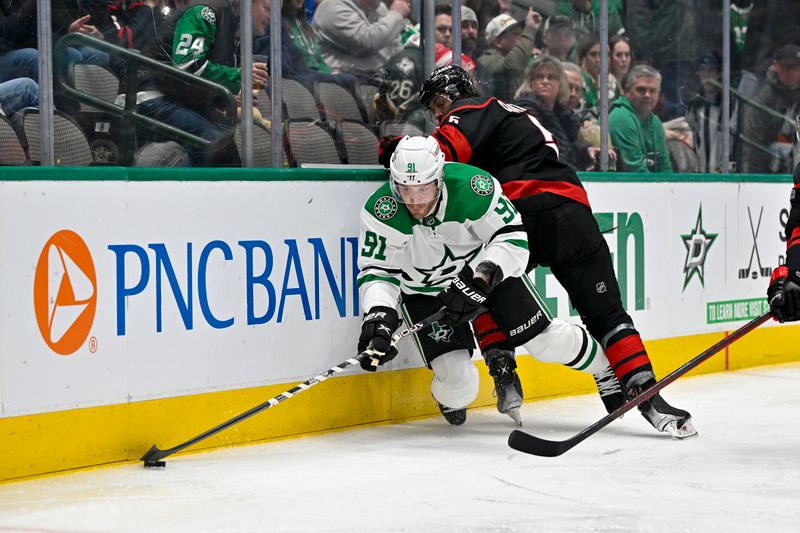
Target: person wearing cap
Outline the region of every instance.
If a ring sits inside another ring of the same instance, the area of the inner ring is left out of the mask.
[[[563,15],[557,15],[548,18],[543,29],[542,39],[544,46],[542,53],[555,57],[561,61],[566,61],[576,42],[576,34],[573,22],[567,17]]]
[[[462,53],[475,60],[478,50],[478,42],[479,28],[478,19],[475,11],[468,7],[461,5],[461,39]]]
[[[787,172],[779,163],[778,168],[772,166],[774,156],[770,149],[787,127],[784,116],[788,110],[800,105],[800,47],[796,44],[788,44],[776,49],[772,63],[767,72],[766,79],[751,100],[742,100],[741,138],[738,143],[737,167],[741,173],[758,173]]]
[[[493,95],[502,100],[510,101],[516,89],[523,81],[524,71],[534,51],[536,34],[542,22],[542,15],[530,8],[523,24],[507,14],[501,14],[492,19],[487,25],[485,34],[487,49],[478,59],[478,77],[487,94]]]

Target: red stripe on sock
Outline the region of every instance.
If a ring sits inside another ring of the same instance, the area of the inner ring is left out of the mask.
[[[476,317],[473,321],[473,326],[475,330],[475,334],[479,337],[499,328],[491,315],[491,313],[487,311]]]
[[[490,346],[497,343],[507,341],[507,337],[501,330],[496,330],[482,337],[479,337],[478,340],[481,351],[483,351]]]
[[[608,359],[612,367],[615,367],[625,359],[639,352],[643,352],[647,362],[650,362],[640,337],[638,334],[632,334],[621,339],[608,346],[605,351]]]
[[[639,356],[635,357],[621,365],[619,368],[615,367],[614,368],[615,375],[620,379],[624,376],[638,368],[648,365],[650,362],[649,358],[646,353],[643,353]]]

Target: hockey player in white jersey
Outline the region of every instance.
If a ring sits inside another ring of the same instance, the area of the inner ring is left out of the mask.
[[[598,376],[614,376],[602,348],[582,327],[552,318],[525,273],[528,257],[528,240],[519,215],[494,178],[476,167],[459,163],[445,163],[441,149],[433,137],[403,137],[391,158],[390,179],[369,198],[361,213],[360,251],[358,284],[365,314],[358,344],[359,352],[369,349],[375,355],[362,361],[362,368],[372,371],[398,354],[389,339],[400,323],[398,306],[407,324],[414,323],[446,306],[446,317],[414,335],[415,344],[427,366],[433,370],[432,393],[448,423],[459,425],[465,423],[467,406],[476,398],[479,386],[478,372],[470,357],[476,343],[468,322],[482,306],[490,310],[514,347],[522,346],[538,360],[557,363]],[[483,354],[495,383],[498,410],[519,422],[522,391],[513,356],[507,349]],[[617,394],[620,389],[615,379],[608,385]]]

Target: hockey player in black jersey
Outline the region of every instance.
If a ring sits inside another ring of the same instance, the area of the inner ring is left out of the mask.
[[[768,291],[768,300],[774,317],[781,322],[800,320],[800,163],[793,172],[794,184],[790,197],[791,206],[785,232],[787,245],[786,264],[779,267],[773,271]],[[800,139],[800,116],[798,116],[798,139]]]
[[[600,342],[606,353],[614,374],[598,378],[598,388],[609,412],[625,401],[623,394],[606,394],[616,386],[615,375],[621,384],[625,395],[633,397],[654,383],[655,377],[650,360],[631,318],[623,308],[609,250],[592,213],[587,194],[575,172],[567,165],[559,161],[557,140],[527,110],[491,97],[481,97],[466,72],[454,65],[435,70],[426,80],[420,90],[420,102],[432,111],[440,124],[433,135],[439,143],[447,160],[471,164],[489,172],[500,182],[504,192],[519,211],[531,245],[528,271],[539,265],[548,266],[564,288],[592,336]],[[643,415],[656,429],[680,438],[696,434],[688,412],[670,406],[659,394],[638,407]],[[474,319],[473,326],[482,350],[504,348],[509,359],[513,358],[513,346],[488,312]]]

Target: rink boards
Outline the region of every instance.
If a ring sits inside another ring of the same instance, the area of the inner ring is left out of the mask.
[[[138,458],[153,444],[171,447],[354,355],[361,311],[355,285],[358,251],[358,210],[383,177],[380,171],[324,170],[212,170],[166,171],[98,167],[85,169],[4,169],[0,175],[0,387],[0,480]],[[640,330],[660,376],[675,368],[765,309],[765,291],[771,270],[782,261],[790,184],[787,176],[668,176],[662,181],[635,175],[583,176],[598,221],[610,247],[627,308]],[[436,414],[429,392],[429,374],[408,342],[390,369],[370,375],[350,370],[199,445],[196,449]],[[756,331],[698,369],[707,372],[800,359],[790,340],[797,337],[798,327],[770,325]],[[523,357],[520,372],[528,399],[592,391],[592,378]],[[533,275],[544,300],[561,318],[577,320],[561,287],[545,268]],[[492,405],[491,384],[480,361],[481,393],[474,405]]]

